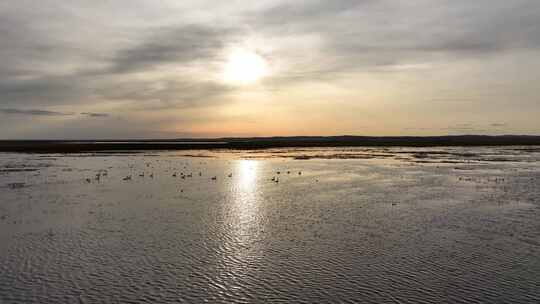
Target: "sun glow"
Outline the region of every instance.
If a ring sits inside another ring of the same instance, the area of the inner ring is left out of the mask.
[[[268,66],[266,60],[261,56],[255,52],[247,50],[234,50],[229,56],[224,71],[224,80],[229,83],[244,85],[255,83],[260,79],[268,74]]]

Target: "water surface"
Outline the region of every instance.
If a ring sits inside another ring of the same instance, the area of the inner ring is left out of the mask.
[[[277,149],[246,151],[188,151],[166,152],[67,154],[0,154],[0,303],[193,303],[206,301],[212,303],[354,303],[358,302],[387,303],[538,303],[540,299],[540,147],[478,148],[345,148]]]

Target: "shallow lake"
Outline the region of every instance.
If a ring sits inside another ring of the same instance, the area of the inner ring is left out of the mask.
[[[0,303],[289,303],[293,302],[310,303],[540,303],[540,147],[480,147],[475,148],[314,148],[241,151],[203,151],[109,152],[74,154],[0,154]]]

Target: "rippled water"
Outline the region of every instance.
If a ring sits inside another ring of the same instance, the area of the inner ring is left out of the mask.
[[[540,303],[540,148],[500,148],[390,148],[276,149],[261,151],[198,151],[138,153],[103,153],[72,155],[0,154],[0,303],[200,303],[291,303],[362,302],[385,303]]]

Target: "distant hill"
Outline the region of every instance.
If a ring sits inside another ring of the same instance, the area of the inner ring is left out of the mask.
[[[419,147],[442,146],[494,146],[517,145],[540,145],[540,136],[505,135],[501,136],[468,135],[450,136],[429,136],[425,137],[407,136],[400,136],[378,137],[345,135],[341,136],[296,136],[286,137],[212,138],[196,139],[186,138],[165,140],[161,139],[151,140],[147,139],[141,140],[8,140],[0,141],[0,151],[8,152],[56,152],[63,153],[93,151],[99,151],[154,150],[176,150],[199,149],[257,149],[287,147],[332,147],[355,146],[410,146]]]
[[[328,144],[342,146],[342,145],[363,146],[379,145],[390,146],[453,146],[457,145],[462,146],[497,145],[536,145],[540,144],[540,136],[505,135],[499,136],[470,135],[448,136],[429,136],[425,137],[417,136],[388,136],[380,137],[344,135],[342,136],[303,136],[281,137],[264,137],[242,138],[222,138],[217,140],[226,142],[237,143],[282,144],[297,144],[302,146],[307,145],[324,145]]]

